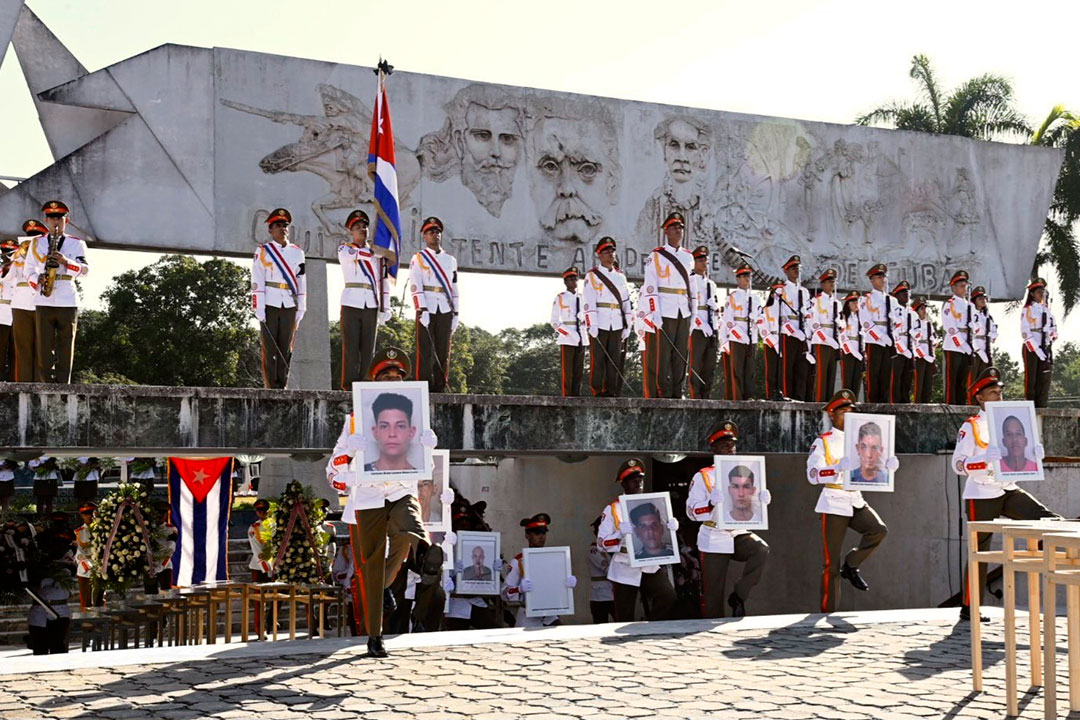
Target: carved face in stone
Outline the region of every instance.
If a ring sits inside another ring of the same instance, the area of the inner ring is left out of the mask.
[[[512,195],[514,175],[521,155],[523,140],[522,133],[518,123],[518,111],[510,107],[493,110],[473,102],[465,113],[465,127],[459,131],[458,139],[462,168],[462,181],[473,193],[484,207],[497,216],[503,204]]]
[[[663,155],[670,177],[677,183],[684,183],[700,178],[706,168],[706,158],[708,146],[700,136],[699,130],[685,120],[674,120],[669,124],[667,133],[663,140]]]
[[[599,209],[611,204],[617,179],[613,175],[615,159],[607,155],[608,139],[602,126],[594,120],[584,118],[572,120],[561,118],[541,119],[530,136],[530,158],[532,165],[530,176],[531,195],[542,227],[559,242],[591,243],[604,217]]]

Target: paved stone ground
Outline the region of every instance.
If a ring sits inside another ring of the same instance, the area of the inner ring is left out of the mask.
[[[1005,717],[1002,622],[999,617],[986,627],[986,693],[972,694],[967,627],[954,622],[955,610],[946,615],[936,610],[898,621],[786,616],[774,624],[684,622],[649,626],[595,626],[587,632],[564,628],[463,644],[461,633],[443,634],[451,644],[398,648],[385,662],[364,658],[356,644],[325,640],[329,655],[315,654],[320,641],[285,643],[251,649],[218,646],[211,657],[167,663],[12,673],[17,657],[0,657],[0,718],[145,718],[178,719],[243,717],[396,720],[551,718],[715,717],[790,720],[817,718],[898,720]],[[1021,699],[1021,718],[1042,718],[1041,692],[1031,691]],[[167,649],[138,651],[141,658],[175,652]],[[1026,688],[1027,665],[1020,665],[1021,686]],[[91,656],[77,654],[70,661],[86,664]],[[435,634],[424,636],[424,643],[444,642]],[[1026,664],[1027,635],[1019,637]]]

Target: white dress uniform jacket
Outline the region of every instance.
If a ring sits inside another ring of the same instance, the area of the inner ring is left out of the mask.
[[[693,254],[683,247],[676,248],[669,245],[665,245],[653,250],[646,261],[643,287],[639,301],[639,310],[652,324],[652,328],[646,326],[647,332],[655,332],[654,328],[662,323],[662,318],[679,318],[692,316],[693,282],[687,282],[693,274]],[[683,273],[679,273],[679,268],[659,251],[664,250],[669,254],[682,266]]]
[[[261,245],[255,250],[252,267],[252,284],[253,306],[257,317],[265,317],[265,307],[284,308],[297,308],[296,322],[299,323],[306,311],[306,301],[307,279],[305,271],[305,252],[297,245],[289,242],[284,248],[272,240]],[[280,268],[275,259],[275,253],[284,260],[285,268]],[[295,297],[289,283],[294,283],[297,289]]]
[[[607,577],[613,582],[638,587],[640,587],[642,573],[656,573],[660,568],[659,564],[637,568],[630,565],[628,552],[622,530],[629,530],[629,518],[622,518],[618,500],[606,505],[602,515],[597,537],[597,546],[612,555],[612,561],[609,566]],[[624,522],[628,527],[623,528]]]
[[[839,464],[844,455],[844,431],[834,428],[819,436],[813,443],[807,462],[807,479],[812,484],[823,485],[816,507],[814,512],[852,517],[855,509],[865,507],[866,503],[860,491],[851,491],[842,489],[842,476]]]
[[[613,268],[609,270],[599,265],[586,272],[582,296],[584,316],[587,328],[608,331],[621,330],[624,337],[628,336],[632,323],[632,313],[630,301],[630,292],[625,276]],[[611,282],[621,297],[617,299],[602,280],[601,276]]]
[[[363,450],[355,451],[349,449],[349,436],[359,432],[353,413],[349,413],[346,418],[327,467],[327,481],[333,489],[340,493],[348,492],[348,498],[342,520],[349,524],[356,524],[355,510],[381,508],[387,501],[392,502],[408,495],[418,496],[417,480],[408,481],[397,480],[372,484],[358,484],[359,474],[357,469],[363,467]]]
[[[390,305],[389,279],[384,260],[366,246],[361,247],[353,243],[345,243],[338,246],[338,257],[345,283],[341,296],[340,305],[363,309],[377,308],[388,316]],[[379,321],[384,321],[382,316]]]
[[[734,538],[739,535],[749,533],[745,530],[729,530],[716,528],[712,518],[719,490],[715,466],[709,466],[698,471],[691,481],[686,504],[686,514],[689,519],[701,523],[697,539],[699,551],[709,553],[730,554],[734,552]]]
[[[36,294],[35,302],[37,307],[78,307],[79,303],[75,283],[76,278],[88,276],[89,266],[86,259],[87,249],[84,241],[76,237],[63,234],[57,249],[67,258],[67,263],[57,268],[56,280],[52,294],[48,297],[40,295],[38,284],[40,274],[45,272],[49,246],[48,236],[38,236],[31,240],[23,271],[24,277],[30,284]]]
[[[989,438],[985,411],[980,410],[976,415],[968,418],[958,432],[955,448],[952,458],[953,465],[956,472],[967,477],[963,495],[963,499],[989,499],[1000,497],[1007,490],[1018,489],[1015,483],[998,479],[992,462],[985,457]]]
[[[573,346],[581,346],[585,344],[583,336],[584,315],[582,295],[565,290],[557,295],[552,305],[550,324],[557,335],[556,340],[558,345]]]
[[[970,326],[974,309],[971,303],[964,298],[954,295],[943,304],[942,311],[942,320],[945,337],[943,349],[947,352],[957,352],[965,354],[972,354],[972,349],[970,343]]]

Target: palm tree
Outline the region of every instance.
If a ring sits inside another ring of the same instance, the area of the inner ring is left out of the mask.
[[[1080,216],[1080,132],[1080,118],[1059,105],[1053,109],[1039,128],[1032,130],[1025,117],[1014,107],[1015,100],[1011,83],[1004,77],[986,74],[968,80],[950,93],[941,87],[926,55],[915,55],[909,73],[919,86],[919,97],[912,103],[892,103],[877,108],[857,118],[856,122],[861,125],[884,124],[900,129],[938,134],[948,134],[984,140],[1002,140],[1022,138],[1031,144],[1065,149],[1065,161],[1060,172],[1053,199],[1044,228],[1044,237],[1031,272],[1034,278],[1042,264],[1051,264],[1056,272],[1064,313],[1068,314],[1080,300],[1080,251],[1074,231],[1074,223]]]

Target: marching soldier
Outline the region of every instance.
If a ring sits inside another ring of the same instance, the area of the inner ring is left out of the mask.
[[[722,504],[720,497],[726,488],[726,479],[718,476],[715,466],[709,466],[696,473],[691,481],[686,504],[686,514],[692,521],[701,522],[697,540],[700,557],[702,579],[701,608],[703,618],[723,617],[723,593],[728,565],[732,559],[745,563],[742,574],[727,597],[727,604],[734,617],[745,616],[745,604],[751,591],[759,581],[768,559],[769,549],[767,543],[751,531],[718,529],[713,518],[714,508]],[[730,420],[718,424],[707,438],[707,443],[714,455],[735,455],[738,436],[738,426]],[[768,505],[771,498],[767,489],[759,493],[760,503]]]
[[[709,399],[715,375],[718,348],[719,304],[715,282],[708,277],[708,248],[702,244],[693,251],[694,271],[692,278],[694,312],[689,342],[689,352],[690,370],[688,379],[691,398]]]
[[[986,403],[1002,401],[1003,395],[999,371],[992,366],[983,370],[970,386],[969,394],[979,406],[979,412],[965,421],[958,433],[952,460],[957,474],[967,477],[963,495],[968,521],[985,521],[1003,517],[1018,520],[1031,520],[1060,517],[1014,483],[996,476],[994,465],[1002,456],[1000,448],[996,445],[990,446],[985,407]],[[965,594],[960,613],[960,620],[970,620],[970,588],[965,579]],[[980,533],[978,539],[978,552],[990,550],[991,533]],[[985,592],[987,565],[983,562],[979,567],[979,599]],[[1041,460],[1046,455],[1043,446],[1038,444],[1031,449],[1035,458]],[[966,566],[963,578],[969,577]]]
[[[1024,366],[1025,388],[1025,398],[1034,402],[1036,407],[1047,407],[1052,374],[1052,343],[1058,338],[1057,323],[1050,309],[1045,280],[1038,278],[1028,285],[1028,293],[1021,316],[1021,333],[1024,344],[1022,351]]]
[[[895,304],[892,297],[885,290],[887,282],[887,267],[879,262],[866,272],[873,289],[863,297],[860,304],[859,317],[865,341],[864,347],[866,370],[866,403],[888,403],[891,374],[891,359],[894,349],[893,325],[892,320]]]
[[[515,627],[552,627],[560,624],[560,616],[528,617],[526,610],[524,595],[534,590],[534,583],[526,574],[523,562],[523,553],[519,552],[510,564],[510,569],[504,581],[503,598],[509,603],[520,603],[516,615]],[[551,521],[550,515],[544,513],[539,513],[531,517],[520,520],[520,525],[524,528],[528,548],[540,548],[545,546]],[[566,587],[575,588],[578,580],[571,574],[566,580]]]
[[[611,397],[617,394],[621,370],[619,364],[624,340],[630,335],[633,318],[630,303],[630,292],[624,275],[614,268],[615,241],[609,237],[603,237],[598,241],[595,251],[600,263],[586,273],[582,299],[586,326],[589,337],[590,359],[590,386],[595,397]]]
[[[560,350],[560,386],[562,396],[580,396],[581,386],[584,364],[584,334],[582,330],[584,315],[582,308],[582,297],[577,291],[579,275],[576,267],[571,267],[564,271],[562,277],[566,289],[557,295],[552,305],[550,324],[557,334],[556,340]]]
[[[919,404],[931,403],[932,395],[932,378],[937,374],[936,359],[935,353],[940,341],[933,322],[928,314],[928,306],[925,298],[916,298],[912,305],[912,309],[917,315],[917,323],[914,335],[914,395],[913,402]]]
[[[859,466],[858,458],[845,458],[844,453],[844,418],[855,406],[855,395],[851,390],[844,389],[837,392],[824,408],[830,419],[832,428],[818,437],[813,443],[807,462],[807,477],[810,483],[823,485],[815,511],[821,515],[824,553],[821,592],[821,611],[826,614],[835,611],[839,602],[839,578],[844,578],[860,591],[869,591],[869,586],[860,573],[860,567],[880,545],[887,533],[887,527],[858,491],[843,490],[841,473],[851,471]],[[860,543],[841,559],[840,555],[845,535],[849,527],[861,535]],[[898,470],[899,464],[895,457],[890,457],[884,466],[891,471]]]
[[[264,382],[266,388],[285,388],[288,380],[294,334],[306,311],[306,299],[307,279],[305,273],[305,253],[299,246],[289,242],[291,215],[287,209],[279,208],[272,211],[266,220],[270,239],[255,250],[252,268],[252,291],[255,316],[259,320]]]
[[[859,319],[859,307],[861,303],[861,295],[856,291],[852,291],[843,298],[843,308],[841,312],[842,333],[840,365],[841,369],[841,386],[845,388],[863,388],[864,357],[863,353],[864,349],[863,333]],[[857,390],[853,392],[857,395]]]
[[[87,252],[84,240],[65,234],[69,207],[55,199],[44,204],[42,208],[48,233],[36,236],[31,242],[25,259],[24,276],[35,292],[35,348],[38,382],[70,383],[72,362],[77,326],[78,298],[75,280],[88,274]]]
[[[38,381],[37,369],[36,322],[36,290],[31,285],[26,273],[26,261],[31,252],[31,245],[38,236],[47,235],[48,229],[39,221],[30,218],[22,226],[24,236],[13,256],[11,269],[9,273],[10,282],[14,283],[14,289],[11,296],[12,330],[14,345],[14,378],[16,382],[31,382]]]
[[[972,346],[972,353],[970,362],[969,377],[973,379],[979,377],[986,368],[992,365],[993,361],[992,352],[992,343],[997,338],[998,327],[989,312],[988,297],[984,287],[976,286],[971,290],[970,300],[973,305],[971,342]]]
[[[780,353],[782,348],[779,326],[781,298],[785,286],[782,282],[773,285],[768,299],[758,319],[758,328],[764,351],[764,365],[765,395],[768,400],[783,400],[783,359]]]
[[[441,546],[429,544],[419,505],[417,480],[362,484],[352,467],[362,467],[365,436],[352,412],[346,418],[327,467],[327,480],[332,489],[349,495],[342,519],[348,525],[354,565],[353,589],[355,621],[358,630],[365,629],[368,635],[368,654],[374,657],[387,657],[383,636],[384,607],[391,614],[396,608],[396,601],[390,589],[410,551],[414,551],[417,564],[441,565],[443,559]],[[371,372],[372,379],[378,381],[405,380],[410,371],[408,356],[398,348],[386,348],[374,355]],[[420,444],[433,448],[438,440],[432,431],[426,430],[419,436]],[[448,489],[438,500],[449,504],[453,499],[453,491]]]
[[[801,257],[794,254],[782,267],[787,278],[780,298],[779,317],[781,338],[782,376],[783,394],[789,398],[802,401],[810,400],[810,375],[812,371],[807,341],[806,318],[810,310],[810,292],[800,284]]]
[[[680,212],[670,212],[661,226],[668,243],[654,249],[646,259],[644,285],[639,299],[638,314],[645,326],[645,350],[643,361],[644,397],[682,398],[683,382],[688,370],[687,356],[690,324],[694,310],[691,306],[694,296],[691,278],[694,262],[691,253],[681,246],[684,232],[684,218]]]
[[[843,320],[841,316],[842,304],[835,296],[835,289],[837,274],[836,269],[828,268],[819,277],[821,291],[811,303],[808,318],[811,332],[810,341],[816,367],[816,377],[814,385],[814,399],[818,402],[825,402],[834,392],[843,326]]]
[[[754,365],[762,307],[750,288],[752,272],[751,266],[744,262],[734,269],[737,287],[729,293],[722,309],[721,323],[718,331],[725,371],[725,398],[734,401],[749,400],[754,391]]]
[[[449,376],[451,339],[459,324],[459,302],[457,260],[440,246],[444,227],[439,217],[429,217],[422,223],[421,234],[425,247],[411,259],[409,275],[410,287],[416,312],[416,356],[415,379],[429,382],[431,392],[445,392]]]
[[[342,362],[341,377],[341,389],[350,390],[353,383],[368,377],[375,346],[378,327],[390,319],[390,295],[388,274],[384,260],[368,246],[369,217],[363,210],[354,210],[345,221],[345,226],[352,236],[352,243],[342,243],[338,248],[338,258],[344,278],[344,286],[341,297]]]
[[[617,498],[603,510],[597,537],[597,547],[612,555],[607,577],[612,583],[615,601],[615,622],[633,621],[637,597],[640,589],[648,620],[662,620],[669,619],[676,600],[675,592],[668,578],[667,572],[658,564],[637,568],[630,565],[625,537],[633,532],[633,522],[621,516],[620,504]],[[642,493],[645,476],[644,463],[639,459],[633,458],[623,462],[616,475],[616,480],[622,487],[624,493],[629,495]],[[668,529],[677,528],[679,522],[674,518],[669,518]]]
[[[13,258],[18,245],[11,241],[5,240],[0,242],[0,381],[9,381],[14,379],[14,343],[12,333],[12,318],[11,303],[16,285],[15,275],[13,271]]]
[[[90,527],[98,506],[92,502],[85,502],[79,506],[78,511],[83,524],[75,530],[76,546],[75,554],[76,572],[81,610],[85,610],[89,607],[95,607],[100,606],[103,595],[103,590],[93,590],[92,583],[93,557],[92,552]]]
[[[945,335],[944,343],[945,373],[945,403],[952,405],[966,405],[968,400],[964,393],[968,385],[970,361],[972,352],[970,341],[971,324],[973,317],[973,309],[967,297],[969,277],[967,271],[961,270],[956,272],[950,280],[950,284],[953,294],[942,306],[942,322]]]
[[[908,306],[910,293],[910,285],[907,280],[902,280],[893,288],[892,295],[896,301],[893,306],[892,325],[895,352],[891,365],[891,379],[889,391],[889,401],[894,404],[907,404],[911,402],[912,385],[914,366],[914,346],[916,342],[916,333],[918,326],[918,316],[914,310]]]

